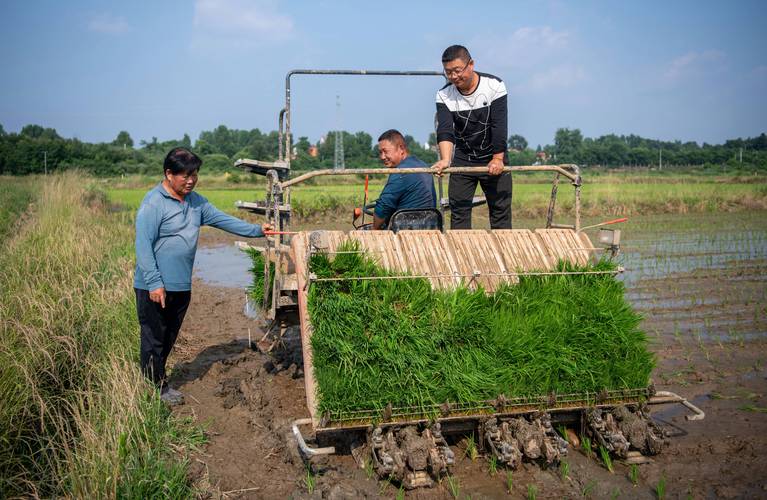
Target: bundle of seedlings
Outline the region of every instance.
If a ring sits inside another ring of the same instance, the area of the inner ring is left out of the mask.
[[[253,276],[253,283],[247,289],[250,299],[259,307],[263,305],[265,293],[265,258],[263,252],[251,247],[246,247],[243,251],[248,254],[251,259],[252,267],[248,270]],[[270,282],[269,291],[271,291],[274,279],[275,269],[274,263],[270,263]]]
[[[355,277],[388,276],[395,274],[379,266],[353,242],[345,242],[333,260],[323,253],[311,257],[310,268],[317,278],[346,278],[340,281],[314,281],[311,286],[308,302],[314,332],[311,341],[320,412],[338,416],[354,410],[382,410],[387,406],[424,408],[429,404],[482,402],[504,395],[509,397],[580,393],[647,387],[654,360],[647,348],[647,336],[639,329],[640,317],[624,300],[624,286],[611,273],[521,276],[518,284],[502,286],[489,295],[482,289],[433,290],[425,278],[359,280]],[[614,270],[614,264],[604,261],[584,267],[560,262],[556,270],[569,272]]]

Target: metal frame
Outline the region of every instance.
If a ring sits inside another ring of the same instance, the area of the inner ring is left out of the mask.
[[[342,415],[323,415],[318,423],[310,419],[299,419],[292,423],[292,431],[302,452],[307,456],[335,453],[334,447],[314,448],[307,445],[299,429],[299,425],[311,425],[316,433],[371,429],[371,425],[412,425],[434,419],[454,423],[473,421],[491,416],[505,416],[522,415],[543,409],[563,415],[590,407],[603,407],[621,404],[659,404],[680,403],[694,413],[688,420],[702,420],[706,414],[684,398],[669,392],[656,392],[647,388],[621,391],[543,396],[532,398],[515,398],[459,404],[446,404],[415,408],[388,408],[383,411],[358,412]],[[254,169],[267,176],[266,201],[261,205],[253,203],[238,203],[238,207],[264,214],[278,231],[275,237],[268,237],[265,250],[265,288],[267,293],[270,280],[270,263],[275,263],[275,274],[270,305],[267,301],[270,294],[265,293],[264,307],[269,310],[269,318],[275,318],[282,282],[282,267],[286,267],[290,232],[290,192],[292,187],[316,177],[342,175],[438,174],[429,168],[395,169],[379,168],[373,169],[317,170],[289,179],[292,144],[291,123],[291,76],[296,75],[416,76],[444,76],[441,72],[429,71],[328,70],[297,69],[287,72],[285,79],[285,106],[278,114],[278,160],[274,162],[262,162],[251,160],[238,160],[235,166]],[[504,172],[554,172],[545,228],[563,228],[581,232],[580,199],[582,181],[579,166],[572,164],[533,166],[504,166]],[[562,175],[574,185],[575,203],[575,220],[573,225],[554,224],[554,218],[559,182]],[[453,166],[443,170],[442,174],[461,173],[488,173],[488,167]],[[443,177],[439,174],[438,181],[440,208],[443,191]],[[312,374],[307,373],[307,388],[313,385]],[[308,286],[313,278],[306,276],[304,286]],[[310,406],[314,398],[307,395]],[[303,257],[308,260],[309,251]]]

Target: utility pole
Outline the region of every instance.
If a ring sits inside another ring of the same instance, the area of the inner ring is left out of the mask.
[[[340,96],[336,95],[336,103],[337,117],[336,115],[337,128],[335,132],[335,140],[334,163],[334,170],[344,170],[345,168],[344,154],[343,137],[341,126]]]
[[[743,149],[744,148],[740,147],[739,154],[739,163],[742,164],[742,157]]]
[[[44,170],[46,176],[47,174],[47,151],[44,151]]]
[[[659,150],[659,171],[662,170],[662,145]]]

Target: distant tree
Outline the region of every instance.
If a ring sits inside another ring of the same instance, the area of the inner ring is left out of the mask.
[[[181,146],[190,149],[192,148],[192,144],[190,136],[186,133],[184,133],[184,135],[181,141]]]
[[[508,140],[508,144],[509,148],[519,151],[524,151],[528,146],[528,142],[523,136],[516,134],[510,136]]]
[[[437,145],[436,134],[435,132],[431,132],[429,135],[428,140],[428,145],[431,147],[436,147]]]
[[[298,141],[295,145],[295,148],[300,152],[307,152],[311,145],[310,141],[309,141],[308,137],[302,136],[303,137],[299,137]]]
[[[19,135],[35,139],[45,139],[52,140],[61,139],[54,128],[45,128],[39,125],[30,124],[23,127]]]
[[[127,131],[120,131],[114,141],[112,141],[112,145],[125,148],[131,148],[134,146],[134,142],[130,135]]]
[[[197,154],[202,155],[214,154],[215,152],[214,148],[206,141],[203,139],[198,139],[195,144],[194,148]]]
[[[0,137],[3,137],[7,135],[1,123],[0,125]]]
[[[147,141],[142,139],[139,144],[142,147],[149,151],[156,151],[160,149],[160,145],[159,145],[157,137],[153,136],[150,142]]]
[[[558,161],[562,162],[577,161],[578,157],[581,152],[581,148],[583,141],[583,137],[579,129],[575,129],[571,130],[567,128],[561,128],[556,130],[555,139],[555,153]]]

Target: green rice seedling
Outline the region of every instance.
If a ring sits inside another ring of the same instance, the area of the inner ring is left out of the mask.
[[[564,425],[560,425],[557,429],[562,438],[570,444],[571,444],[568,436],[567,429]]]
[[[561,478],[563,481],[569,478],[570,466],[569,462],[565,460],[561,460],[560,463],[560,474]]]
[[[662,474],[657,484],[655,489],[656,495],[659,500],[663,500],[665,498],[666,488],[666,482],[665,478]]]
[[[512,471],[508,470],[506,476],[506,488],[508,493],[511,494],[513,490],[513,475]]]
[[[380,481],[379,490],[379,495],[383,495],[386,490],[388,486],[392,484],[393,477],[390,475],[384,480]]]
[[[605,447],[600,445],[599,448],[599,452],[602,460],[605,466],[609,472],[613,473],[613,467],[611,458],[609,452]]]
[[[586,484],[582,490],[582,495],[583,497],[587,497],[591,495],[592,494],[594,489],[596,488],[597,484],[595,480],[591,480]]]
[[[457,499],[460,495],[460,485],[458,480],[455,476],[447,475],[446,479],[448,487],[448,490],[453,498]]]
[[[404,485],[401,485],[397,492],[396,496],[396,500],[404,500],[405,496],[405,490]]]
[[[630,466],[629,473],[629,477],[633,486],[637,486],[638,485],[639,477],[639,469],[637,464],[633,464]]]
[[[592,448],[591,441],[589,437],[582,435],[581,436],[581,445],[587,457],[591,457],[593,453]]]
[[[767,407],[759,407],[752,404],[745,404],[747,405],[740,406],[739,409],[743,411],[761,413],[767,413]]]
[[[478,456],[478,452],[473,433],[466,439],[466,447],[465,454],[471,461],[475,461]]]
[[[242,250],[249,255],[252,261],[252,265],[249,271],[253,276],[253,282],[248,288],[248,294],[255,305],[263,308],[265,291],[265,258],[263,253],[253,248],[247,248]],[[275,271],[274,263],[270,263],[270,272],[269,270],[270,281],[269,290],[272,289]]]
[[[493,477],[497,474],[497,459],[495,455],[491,455],[489,459],[488,466],[488,471],[490,476]]]
[[[366,458],[364,462],[364,468],[367,479],[371,479],[373,478],[375,474],[374,465],[373,461],[369,458]]]
[[[615,488],[611,494],[611,499],[615,500],[616,499],[620,496],[622,492],[619,488]]]
[[[535,500],[537,493],[537,488],[536,486],[532,484],[528,484],[527,489],[527,497],[525,497],[529,500]]]
[[[305,468],[305,473],[303,481],[309,495],[313,493],[316,487],[316,476],[311,467],[308,463]]]
[[[492,294],[460,287],[455,290],[433,290],[426,279],[360,280],[356,277],[386,276],[390,274],[361,252],[356,242],[342,244],[335,258],[320,254],[311,256],[310,267],[319,280],[312,283],[309,293],[309,310],[314,329],[311,344],[318,390],[318,410],[335,418],[355,410],[382,410],[388,405],[421,408],[446,402],[475,402],[496,398],[500,393],[521,396],[646,387],[655,360],[647,348],[647,336],[638,328],[641,318],[625,303],[623,284],[609,275],[524,276],[515,286],[501,286]],[[560,263],[559,270],[610,270],[614,264],[603,262],[586,268]],[[319,281],[342,276],[343,281]]]

